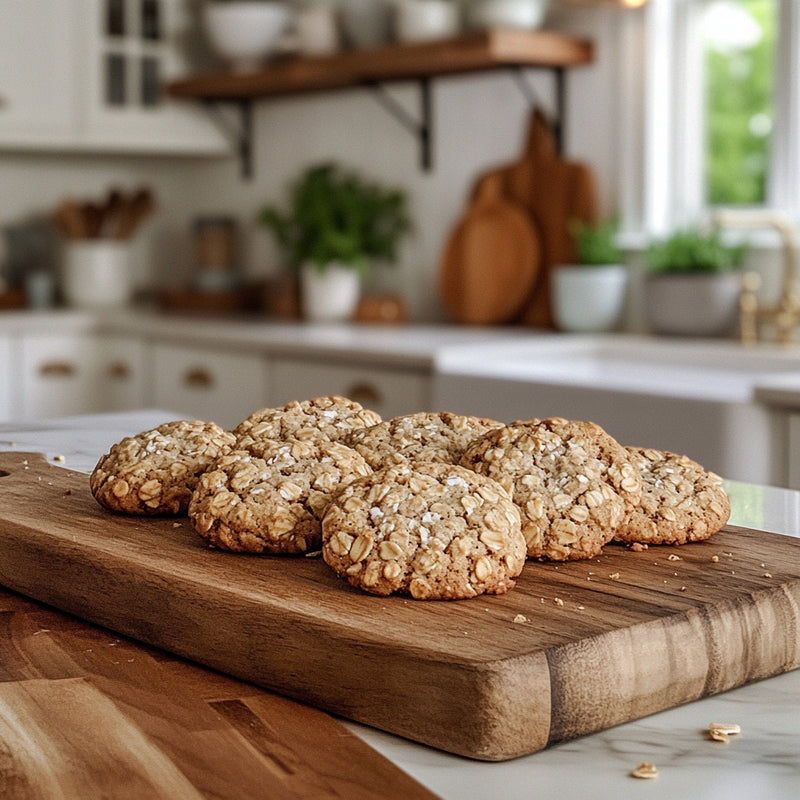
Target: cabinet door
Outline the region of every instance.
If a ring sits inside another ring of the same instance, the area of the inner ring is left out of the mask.
[[[86,127],[84,133],[87,143],[102,149],[165,152],[222,154],[230,151],[229,145],[200,104],[169,99],[163,92],[164,83],[187,73],[190,68],[183,54],[188,47],[199,6],[186,0],[85,0],[90,10],[85,28],[86,41],[82,53],[82,72],[86,77],[85,91]]]
[[[408,370],[397,370],[356,365],[333,365],[310,361],[293,359],[273,359],[270,375],[270,405],[279,406],[290,401],[335,394],[350,398],[375,411],[385,418],[430,409],[430,377],[427,373]]]
[[[95,344],[96,354],[91,379],[93,381],[99,404],[103,411],[122,411],[140,409],[150,406],[148,377],[147,346],[143,342],[126,336],[97,336]]]
[[[62,416],[101,411],[101,399],[93,392],[94,350],[94,336],[87,334],[26,334],[21,339],[21,404],[19,415],[22,420]]]
[[[73,3],[62,0],[0,0],[0,145],[28,147],[63,145],[75,137],[77,132],[77,83],[74,63],[81,21]]]
[[[12,398],[11,394],[12,380],[11,351],[11,342],[10,337],[0,336],[0,421],[7,421],[13,418]]]
[[[156,344],[153,351],[154,375],[154,405],[175,414],[177,418],[193,418],[213,421],[227,428],[232,428],[256,409],[266,405],[267,389],[267,361],[261,356],[223,350],[174,345]]]

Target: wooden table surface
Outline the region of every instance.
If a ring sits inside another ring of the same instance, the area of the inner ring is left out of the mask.
[[[142,800],[211,798],[232,800],[300,798],[388,798],[427,799],[435,796],[367,745],[333,717],[100,628],[0,587],[0,797],[16,800],[92,800],[102,798]]]

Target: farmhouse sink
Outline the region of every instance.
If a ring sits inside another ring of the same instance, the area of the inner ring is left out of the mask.
[[[767,344],[745,349],[732,341],[656,339],[625,335],[594,337],[590,336],[532,335],[529,341],[462,350],[445,350],[438,362],[434,392],[435,406],[459,412],[492,416],[506,421],[554,415],[595,421],[625,444],[646,445],[686,453],[726,478],[764,484],[785,482],[785,419],[756,400],[756,387],[781,375],[800,374],[800,352]]]

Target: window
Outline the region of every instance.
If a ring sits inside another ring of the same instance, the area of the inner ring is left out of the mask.
[[[642,114],[645,121],[642,210],[630,209],[633,225],[653,234],[698,221],[712,207],[726,205],[780,208],[798,221],[800,214],[800,2],[796,0],[649,0],[642,19],[643,50],[645,65]]]
[[[129,107],[147,108],[158,106],[161,101],[161,89],[163,50],[163,38],[160,0],[105,0],[103,29],[104,40],[103,70],[105,103],[118,109]]]

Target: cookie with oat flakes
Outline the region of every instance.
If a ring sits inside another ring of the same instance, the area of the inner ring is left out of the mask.
[[[615,539],[623,543],[660,544],[678,545],[706,539],[723,528],[730,516],[730,502],[719,476],[707,471],[698,463],[686,456],[651,448],[627,447],[629,456],[642,475],[644,489],[641,501],[624,530],[617,533]]]
[[[492,480],[457,465],[439,463],[405,462],[381,469],[344,487],[333,499],[323,519],[323,559],[352,585],[374,595],[406,594],[415,599],[462,599],[484,594],[503,594],[512,588],[525,563],[526,547],[520,528],[520,513],[502,487]]]
[[[516,423],[489,432],[471,444],[460,461],[462,465],[496,480],[508,491],[519,508],[528,557],[558,561],[585,559],[598,555],[604,546],[624,527],[641,498],[642,480],[638,470],[631,462],[625,448],[599,426],[591,422],[550,418]]]
[[[449,412],[420,412],[395,417],[367,428],[355,431],[345,438],[346,443],[358,451],[374,469],[407,460],[458,464],[465,449],[471,442],[491,429],[502,427],[502,422],[471,416],[454,414]]]
[[[276,440],[320,438],[337,442],[353,431],[379,423],[381,419],[380,415],[345,397],[332,395],[291,402],[282,407],[260,409],[238,424],[233,431],[240,445],[246,449],[253,441],[269,439]]]
[[[213,469],[201,477],[189,507],[189,517],[197,533],[214,547],[235,552],[283,554],[300,554],[318,550],[321,544],[321,520],[333,493],[345,484],[372,471],[358,453],[340,443],[323,440],[300,440],[281,442],[266,439],[251,451],[235,450],[217,461]]]
[[[115,443],[106,454],[101,457],[90,476],[90,490],[99,504],[112,511],[142,515],[179,515],[187,511],[191,495],[200,477],[218,457],[230,451],[236,438],[214,423],[195,420],[179,420],[166,423]]]

